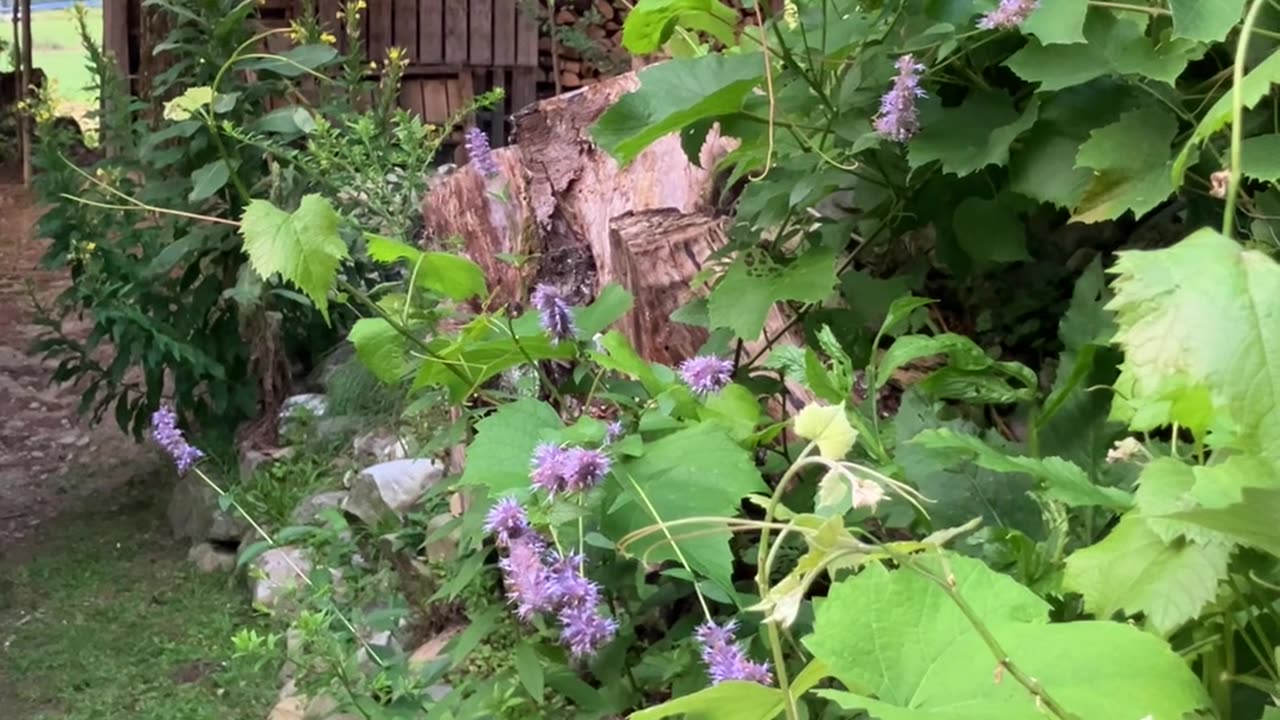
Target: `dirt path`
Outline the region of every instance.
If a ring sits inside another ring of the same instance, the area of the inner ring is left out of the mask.
[[[72,386],[50,386],[48,380],[53,364],[27,355],[27,349],[40,332],[32,320],[31,291],[48,303],[70,283],[65,275],[37,268],[44,244],[34,238],[33,227],[39,215],[30,195],[22,186],[0,182],[0,558],[16,554],[38,530],[56,516],[83,506],[87,498],[105,495],[142,473],[156,470],[155,455],[107,423],[91,430],[75,413],[81,394]],[[71,331],[85,332],[82,326]]]

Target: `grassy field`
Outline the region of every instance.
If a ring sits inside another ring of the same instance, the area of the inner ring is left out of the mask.
[[[56,81],[59,99],[78,105],[96,105],[97,99],[93,93],[85,89],[90,77],[86,64],[85,54],[81,48],[74,18],[70,9],[34,11],[32,15],[32,28],[34,47],[33,63]],[[100,9],[89,9],[89,26],[96,40],[100,42],[102,33],[102,14]],[[0,69],[11,69],[7,52],[0,62]]]

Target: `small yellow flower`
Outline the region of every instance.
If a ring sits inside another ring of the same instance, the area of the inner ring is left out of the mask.
[[[798,26],[798,8],[794,0],[784,0],[784,8],[783,17],[785,25],[791,30],[795,30]]]
[[[306,32],[304,28],[296,21],[290,21],[288,36],[295,44],[299,44],[305,41],[306,37]]]
[[[404,52],[402,48],[392,46],[394,47],[388,48],[387,55],[388,61],[391,63],[397,64],[404,58]]]
[[[356,10],[366,10],[367,6],[366,0],[357,0],[356,5]]]
[[[323,32],[320,37],[320,41],[325,44],[330,45],[336,45],[337,39],[335,35],[329,32]]]
[[[369,64],[369,68],[371,71],[375,71],[378,69],[378,65],[376,61],[371,61]]]
[[[96,249],[96,242],[91,241],[84,244],[84,250],[88,253],[93,253]]]

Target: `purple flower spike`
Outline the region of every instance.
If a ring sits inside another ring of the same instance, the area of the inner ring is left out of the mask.
[[[554,557],[549,564],[550,583],[552,590],[553,602],[557,608],[562,609],[574,607],[594,607],[600,603],[600,588],[596,583],[584,577],[581,571],[584,563],[582,555],[569,554],[562,557]]]
[[[698,356],[680,363],[679,371],[684,381],[695,394],[702,395],[708,395],[719,391],[729,383],[733,370],[733,364],[729,361],[723,360],[713,356]]]
[[[1037,0],[1001,0],[998,7],[981,18],[978,23],[978,27],[985,30],[1002,29],[1014,29],[1021,25],[1038,6]]]
[[[495,537],[497,544],[501,547],[509,546],[511,542],[523,536],[530,528],[527,516],[522,506],[513,498],[507,497],[499,500],[488,513],[484,526],[484,530]]]
[[[612,444],[621,439],[625,432],[623,424],[620,420],[616,420],[607,425],[605,443]]]
[[[701,656],[707,667],[709,677],[713,685],[728,681],[749,681],[764,685],[772,685],[772,678],[769,665],[765,663],[757,663],[749,660],[741,645],[734,640],[734,633],[737,627],[736,622],[731,621],[722,626],[709,621],[696,629],[694,635],[701,647]]]
[[[544,442],[535,449],[532,460],[531,484],[553,496],[557,493],[565,491],[564,482],[564,467],[568,452],[558,446]]]
[[[513,542],[508,549],[508,555],[500,561],[499,566],[503,573],[509,599],[516,607],[516,614],[519,619],[527,622],[537,613],[552,609],[554,599],[549,574],[544,564],[544,544],[538,536],[525,536]]]
[[[162,406],[151,415],[151,437],[173,460],[179,473],[183,474],[204,456],[204,453],[187,442],[181,430],[177,428],[177,417],[173,410],[166,406]]]
[[[896,64],[898,72],[892,88],[882,97],[880,110],[874,121],[874,127],[877,133],[886,138],[904,144],[919,131],[919,118],[915,100],[928,96],[919,86],[920,74],[925,66],[916,62],[911,53],[900,57]]]
[[[564,490],[571,492],[583,492],[598,485],[611,468],[612,461],[607,455],[597,449],[573,448],[567,451],[561,464]]]
[[[531,295],[531,303],[539,313],[541,326],[550,336],[553,344],[572,338],[575,332],[575,326],[570,311],[570,307],[558,290],[552,286],[545,284],[538,284]]]
[[[467,130],[465,134],[465,143],[468,159],[484,177],[491,178],[499,175],[499,168],[491,150],[488,138],[484,132],[478,128],[474,127]]]
[[[572,656],[577,659],[594,655],[600,648],[614,637],[618,628],[617,621],[600,615],[596,606],[563,608],[558,616],[562,626],[561,637],[562,644],[569,649]]]

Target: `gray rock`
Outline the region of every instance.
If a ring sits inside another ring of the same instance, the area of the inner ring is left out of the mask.
[[[427,560],[434,564],[447,563],[457,558],[460,533],[460,528],[455,528],[437,539],[430,539],[442,528],[456,519],[451,513],[446,512],[433,517],[427,522],[426,532],[428,539],[424,552]]]
[[[309,574],[313,567],[306,550],[295,546],[286,546],[268,550],[252,561],[249,574],[249,584],[253,606],[269,611],[286,610],[292,609],[291,595],[296,591],[306,586],[306,581],[299,575],[299,571],[304,575]]]
[[[357,462],[365,462],[380,463],[403,459],[408,456],[408,449],[405,443],[392,428],[381,428],[360,434],[354,438],[352,443],[354,456]]]
[[[303,417],[322,418],[328,413],[328,399],[324,394],[316,393],[308,393],[291,396],[282,403],[279,413],[279,432],[282,436],[287,435],[290,428],[296,425],[298,420]]]
[[[250,527],[249,523],[232,508],[225,511],[219,507],[218,494],[193,472],[181,477],[175,486],[167,510],[167,516],[174,535],[180,539],[190,539],[197,542],[207,541],[232,542],[239,540]]]
[[[313,370],[308,376],[306,382],[307,386],[318,391],[327,389],[330,381],[337,370],[347,363],[355,360],[355,350],[352,344],[344,341],[332,349]]]
[[[318,493],[303,499],[292,512],[290,518],[291,523],[295,525],[321,524],[321,512],[329,508],[340,509],[349,494],[345,489]]]
[[[234,570],[237,557],[236,553],[214,547],[211,543],[204,542],[193,546],[188,554],[188,558],[200,572],[205,574],[224,573],[229,573]]]
[[[418,502],[429,488],[441,480],[444,474],[443,465],[431,459],[406,459],[377,464],[364,469],[351,482],[349,496],[343,504],[343,509],[371,525],[384,518],[401,516]]]

